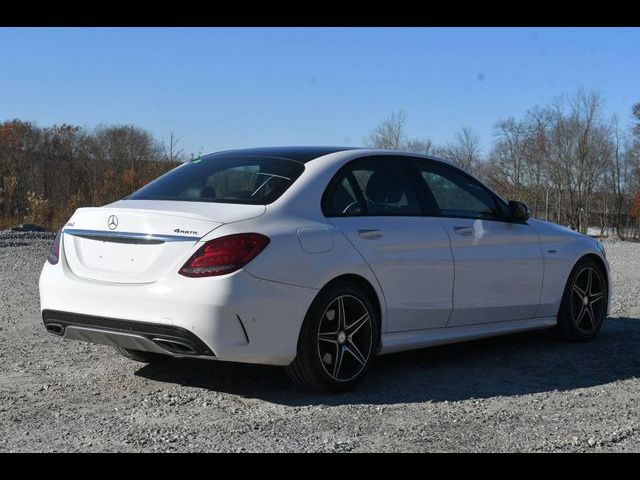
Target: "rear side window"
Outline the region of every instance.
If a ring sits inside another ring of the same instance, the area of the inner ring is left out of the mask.
[[[353,161],[339,173],[335,180],[329,188],[325,197],[324,210],[326,216],[370,215],[368,216],[415,216],[422,215],[422,207],[404,167],[402,159],[388,158],[369,158]]]
[[[469,176],[452,168],[431,162],[417,161],[417,167],[440,212],[440,216],[452,217],[476,218],[494,220],[500,220],[503,216],[493,194]]]
[[[200,202],[213,202],[251,204],[267,204],[273,202],[285,192],[304,170],[304,165],[296,161],[274,157],[237,155],[236,156],[212,154],[174,169],[127,197],[133,200],[170,200]]]
[[[346,175],[342,175],[335,183],[330,193],[327,197],[327,202],[325,208],[327,212],[331,212],[331,216],[337,216],[360,215],[364,213],[361,203],[353,188],[351,183]]]

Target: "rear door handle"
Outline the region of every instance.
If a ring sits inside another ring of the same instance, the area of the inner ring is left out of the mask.
[[[363,238],[366,239],[378,239],[382,237],[384,233],[380,230],[374,229],[361,229],[359,230],[358,231],[358,235]]]
[[[472,227],[462,226],[457,226],[459,227],[454,227],[454,232],[460,235],[467,236],[472,235],[473,233],[473,229]]]

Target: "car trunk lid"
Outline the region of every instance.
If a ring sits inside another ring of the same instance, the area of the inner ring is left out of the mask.
[[[115,283],[143,284],[156,282],[169,272],[177,272],[197,242],[207,234],[224,224],[253,218],[265,212],[264,205],[250,205],[164,201],[124,200],[104,207],[79,208],[64,227],[63,246],[66,261],[73,274],[83,279]]]

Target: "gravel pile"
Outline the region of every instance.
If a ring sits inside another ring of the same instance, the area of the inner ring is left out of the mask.
[[[587,344],[568,344],[558,341],[548,330],[380,357],[361,386],[352,392],[341,395],[312,394],[295,390],[281,368],[200,361],[172,361],[162,366],[144,366],[118,356],[111,348],[62,340],[45,333],[39,314],[37,279],[52,238],[0,232],[0,451],[373,451],[640,451],[640,299],[640,244],[620,242],[605,245],[614,275],[613,316],[607,320],[597,341]]]

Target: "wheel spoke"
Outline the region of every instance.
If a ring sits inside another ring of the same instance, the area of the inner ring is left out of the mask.
[[[349,352],[361,365],[365,365],[365,364],[367,360],[362,354],[355,344],[349,340],[349,345],[344,347],[345,351]]]
[[[370,314],[366,313],[364,315],[349,325],[345,325],[345,330],[349,335],[349,337],[352,337],[363,325],[369,321],[369,315]]]
[[[338,306],[337,318],[338,316],[338,325],[337,330],[339,331],[344,330],[345,326],[346,319],[344,303],[344,297],[340,296],[337,300]]]
[[[590,303],[592,304],[603,299],[604,297],[604,292],[599,292],[601,293],[596,293],[591,295],[590,298]]]
[[[337,344],[337,342],[336,338],[337,332],[331,332],[327,333],[319,333],[318,336],[318,341],[326,342],[328,343]]]
[[[573,292],[579,296],[581,300],[582,300],[586,293],[586,292],[581,289],[576,282],[573,287]]]
[[[588,268],[587,271],[587,285],[585,291],[589,294],[591,294],[592,283],[593,271],[591,268]]]
[[[581,303],[581,308],[579,313],[576,318],[576,323],[579,327],[582,322],[585,315],[586,311],[585,305]]]
[[[585,317],[589,317],[590,329],[596,328],[595,327],[595,316],[591,305],[589,303],[585,308],[586,313]]]
[[[336,356],[334,361],[333,376],[334,378],[339,379],[340,367],[341,369],[344,352],[345,347],[341,346],[336,343]]]

